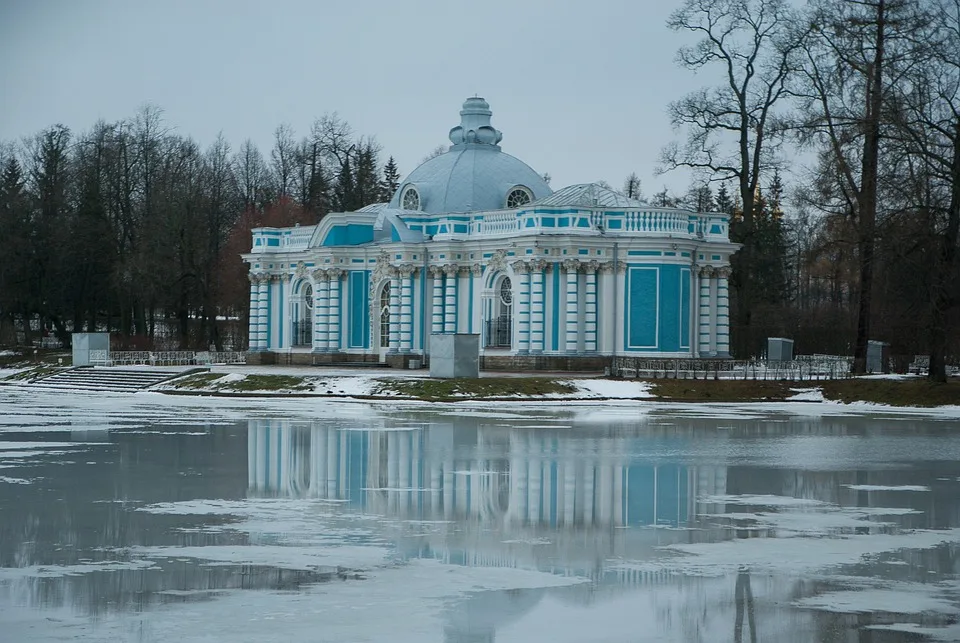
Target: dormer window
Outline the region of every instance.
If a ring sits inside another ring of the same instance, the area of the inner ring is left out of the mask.
[[[532,194],[530,190],[524,186],[517,186],[509,190],[506,201],[506,207],[509,209],[519,208],[532,202]]]
[[[420,210],[421,207],[419,194],[414,186],[407,186],[404,190],[401,197],[401,207],[405,210],[410,210],[415,211]]]

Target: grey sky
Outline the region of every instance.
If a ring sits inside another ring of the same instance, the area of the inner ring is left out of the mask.
[[[664,23],[679,1],[599,0],[588,2],[533,0],[420,0],[390,1],[265,0],[0,0],[0,140],[16,139],[58,122],[83,131],[100,118],[111,121],[132,116],[147,101],[162,107],[167,124],[207,145],[221,130],[235,148],[248,136],[268,155],[274,127],[286,121],[302,136],[315,117],[335,110],[361,134],[374,135],[406,174],[446,138],[464,98],[478,93],[492,104],[494,125],[504,133],[503,149],[553,177],[552,187],[603,179],[619,188],[629,171],[638,172],[648,197],[666,185],[679,192],[687,187],[684,173],[653,176],[659,150],[672,136],[666,113],[667,103],[702,83],[712,85],[716,78],[696,77],[673,64],[678,38]]]

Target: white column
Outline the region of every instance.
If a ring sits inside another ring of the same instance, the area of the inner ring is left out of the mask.
[[[457,301],[456,284],[458,271],[458,267],[453,264],[444,265],[444,272],[445,276],[444,285],[444,333],[448,334],[452,334],[456,333],[456,325]]]
[[[586,272],[585,299],[584,350],[588,353],[593,353],[597,352],[598,340],[597,336],[598,330],[597,315],[598,311],[597,306],[597,273],[599,266],[598,261],[591,261],[584,265]]]
[[[545,347],[544,308],[544,272],[548,264],[545,260],[540,259],[531,262],[531,320],[530,349],[531,353],[542,353]]]
[[[703,357],[711,355],[714,351],[710,341],[710,311],[711,307],[710,288],[710,278],[712,273],[712,269],[707,267],[700,267],[698,272],[699,276],[700,284],[698,328],[699,356]]]
[[[250,289],[248,315],[248,350],[252,351],[257,349],[257,341],[258,319],[259,309],[258,305],[259,299],[259,274],[248,271],[248,276],[250,283]]]
[[[318,352],[327,351],[327,332],[329,300],[329,279],[324,269],[318,269],[312,272],[314,291],[314,313],[312,343],[313,350]]]
[[[389,352],[394,353],[398,352],[400,336],[401,310],[400,309],[400,281],[399,274],[395,268],[392,271],[390,279],[390,305],[389,332]]]
[[[292,281],[292,275],[288,274],[280,275],[279,282],[278,293],[278,316],[279,328],[283,330],[278,333],[278,348],[288,348],[292,346],[292,313],[290,305],[290,285]]]
[[[259,277],[258,287],[257,326],[257,344],[258,350],[266,350],[268,343],[267,333],[269,312],[268,307],[268,294],[270,283],[269,276],[262,273]]]
[[[412,280],[417,267],[411,265],[404,265],[399,268],[401,285],[400,308],[400,330],[399,343],[400,351],[404,353],[412,352],[413,319],[413,303]]]
[[[512,265],[515,276],[519,277],[519,283],[514,286],[514,292],[516,316],[517,339],[514,343],[518,350],[519,354],[529,354],[530,346],[530,282],[529,265],[522,261],[516,261]]]
[[[432,297],[431,334],[439,334],[443,333],[443,306],[444,302],[443,297],[443,269],[439,266],[430,266],[429,272],[433,280]]]
[[[727,267],[718,269],[717,274],[718,278],[717,285],[717,320],[716,324],[717,352],[718,357],[729,357],[729,311],[728,280],[731,270]]]
[[[568,259],[563,262],[563,267],[566,277],[565,332],[565,349],[567,354],[577,354],[579,347],[579,311],[578,274],[580,263],[578,259]]]
[[[330,352],[337,352],[340,348],[340,303],[341,279],[344,272],[341,268],[332,268],[327,270],[329,277],[329,296],[328,319],[328,332],[327,347]]]

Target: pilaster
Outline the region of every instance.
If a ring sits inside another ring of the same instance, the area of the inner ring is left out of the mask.
[[[711,287],[710,281],[713,273],[713,269],[705,266],[700,266],[698,270],[699,280],[699,293],[698,329],[699,357],[705,357],[710,356],[714,353],[714,349],[711,343],[711,336],[710,327],[711,299],[710,295]]]
[[[401,286],[400,295],[400,326],[399,347],[401,352],[408,353],[412,351],[413,328],[413,300],[412,279],[417,270],[416,266],[409,264],[399,266],[398,272]]]
[[[452,334],[456,333],[457,312],[457,275],[460,268],[455,264],[447,264],[443,266],[443,271],[445,276],[444,283],[444,319],[443,332],[446,334]]]
[[[339,351],[341,346],[340,335],[340,315],[341,281],[345,271],[341,268],[334,267],[327,270],[329,282],[329,293],[327,347],[329,351],[335,352]]]
[[[582,264],[586,275],[585,284],[585,307],[584,330],[584,349],[586,353],[596,353],[598,344],[597,273],[599,269],[599,262],[593,260]]]
[[[728,280],[731,272],[729,267],[723,267],[717,270],[717,323],[716,321],[717,353],[717,357],[729,357],[729,305]]]
[[[577,354],[579,346],[579,307],[578,276],[580,265],[580,261],[576,259],[565,259],[562,264],[563,269],[566,276],[565,331],[565,349],[568,354]]]
[[[443,314],[444,303],[443,294],[443,268],[440,266],[429,266],[429,273],[433,279],[431,316],[431,334],[439,334],[443,332],[444,317]]]
[[[530,283],[531,285],[529,264],[523,261],[516,261],[511,264],[514,274],[519,277],[519,284],[514,287],[517,304],[516,314],[517,320],[517,338],[516,344],[518,354],[527,354],[530,350],[531,312]]]
[[[530,349],[531,353],[543,353],[545,346],[544,290],[545,274],[548,264],[544,259],[537,259],[530,262],[531,278],[530,294],[531,298],[531,318]]]
[[[400,341],[401,312],[400,307],[401,289],[399,273],[395,267],[391,267],[389,272],[390,278],[390,295],[389,342],[389,352],[394,353],[398,352]]]
[[[316,269],[311,274],[314,290],[314,313],[312,343],[313,350],[317,352],[323,352],[328,350],[328,343],[329,287],[329,277],[324,269]]]

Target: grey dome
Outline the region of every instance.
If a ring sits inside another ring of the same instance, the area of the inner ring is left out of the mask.
[[[453,128],[450,133],[452,145],[447,152],[424,162],[406,177],[389,203],[392,208],[402,207],[402,197],[411,186],[416,189],[419,199],[420,210],[429,213],[463,212],[502,209],[506,207],[507,196],[513,188],[520,186],[529,190],[533,201],[549,196],[552,191],[540,175],[520,160],[501,151],[498,144],[503,134],[491,127],[489,106],[482,98],[468,98],[461,112],[461,125]]]

